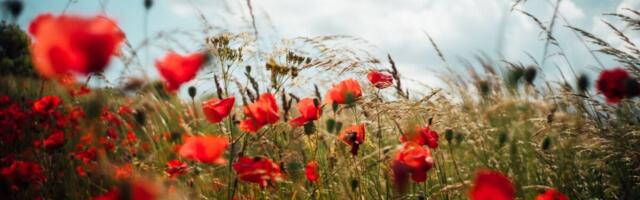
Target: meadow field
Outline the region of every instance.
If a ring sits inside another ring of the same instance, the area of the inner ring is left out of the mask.
[[[248,32],[220,32],[207,30],[198,47],[168,50],[147,66],[158,71],[159,77],[122,74],[116,83],[107,81],[103,72],[118,60],[128,71],[139,67],[145,46],[132,45],[115,20],[101,14],[41,13],[25,28],[3,20],[0,27],[0,196],[9,199],[425,199],[507,200],[512,199],[559,200],[574,199],[640,199],[640,100],[640,47],[624,32],[640,30],[640,11],[631,8],[605,14],[622,27],[609,24],[608,29],[624,44],[621,48],[578,26],[555,27],[571,30],[594,56],[608,56],[618,64],[611,66],[593,63],[595,76],[587,74],[562,74],[561,79],[542,76],[544,60],[522,61],[480,56],[469,59],[464,73],[437,74],[446,87],[438,88],[417,84],[399,72],[394,55],[373,56],[357,37],[337,35],[292,38],[273,43],[274,51],[261,51],[254,42],[259,29]],[[541,33],[548,49],[560,50],[555,56],[570,60],[554,36],[555,15],[548,23],[523,10],[513,9],[529,19]],[[448,70],[459,64],[447,60],[436,39],[426,35],[425,42]],[[22,1],[8,0],[2,3],[9,15],[19,18]],[[171,35],[149,35],[149,40],[171,40]],[[153,9],[153,0],[140,1],[148,9]],[[527,1],[513,1],[514,7]],[[543,70],[557,70],[550,64]]]

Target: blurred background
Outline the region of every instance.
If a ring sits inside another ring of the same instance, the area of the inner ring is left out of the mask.
[[[449,73],[428,40],[427,32],[439,47],[455,73],[467,71],[461,58],[472,58],[476,56],[487,56],[495,62],[502,60],[519,61],[526,65],[541,61],[544,53],[549,57],[540,66],[546,79],[559,80],[561,73],[571,74],[570,64],[576,73],[594,74],[600,66],[614,67],[609,57],[599,56],[599,62],[594,58],[579,37],[566,26],[571,25],[593,33],[613,44],[620,46],[621,42],[603,21],[609,21],[622,28],[621,23],[602,13],[626,12],[623,8],[640,9],[640,0],[546,0],[524,1],[516,4],[517,0],[403,0],[399,1],[377,0],[270,0],[248,1],[206,0],[154,0],[151,9],[145,10],[143,0],[25,0],[23,13],[16,21],[24,30],[38,14],[46,12],[87,15],[103,14],[113,18],[121,25],[131,46],[142,46],[145,38],[176,31],[190,32],[188,37],[176,37],[172,44],[150,46],[147,53],[140,56],[140,73],[152,78],[158,77],[152,62],[170,49],[183,53],[195,51],[202,45],[204,36],[202,30],[208,28],[236,33],[241,32],[254,33],[252,13],[258,33],[257,47],[262,51],[270,52],[273,41],[301,36],[348,35],[362,38],[371,45],[370,51],[383,60],[388,53],[393,56],[403,77],[435,87],[445,86],[437,77],[438,73]],[[545,51],[546,36],[533,19],[525,15],[520,10],[530,13],[548,27],[553,18],[556,3],[560,3],[553,28],[554,35],[569,60],[569,64],[559,56],[549,56],[561,52],[553,46]],[[123,70],[123,63],[115,58],[105,76],[109,80],[116,79]],[[621,29],[634,41],[640,42],[640,34]],[[2,17],[8,18],[7,12],[3,11]]]

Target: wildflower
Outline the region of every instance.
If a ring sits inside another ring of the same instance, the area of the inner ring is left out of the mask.
[[[79,160],[86,164],[92,161],[96,161],[97,159],[97,148],[93,147],[91,147],[84,151],[75,152],[74,155],[74,157]]]
[[[55,96],[45,96],[34,102],[33,107],[33,111],[43,114],[49,114],[53,113],[56,107],[60,105],[62,101],[59,97]]]
[[[63,146],[65,142],[64,133],[63,131],[57,130],[56,130],[43,141],[43,145],[45,149],[57,149]]]
[[[548,189],[545,193],[541,194],[536,197],[536,200],[568,200],[568,197],[555,189]]]
[[[235,97],[232,96],[224,99],[220,99],[214,98],[207,101],[203,102],[202,107],[204,114],[209,122],[213,123],[217,123],[229,115],[233,107],[235,101]]]
[[[244,107],[244,112],[246,119],[240,123],[239,128],[245,132],[254,133],[262,127],[267,124],[272,124],[277,122],[279,118],[278,113],[278,108],[276,103],[275,98],[272,93],[265,93],[260,96],[258,100],[252,104]]]
[[[120,187],[114,187],[108,192],[102,195],[96,196],[91,199],[93,200],[118,200],[122,199],[141,200],[155,200],[158,196],[158,192],[154,185],[148,182],[139,180],[136,180],[124,185]],[[121,190],[128,191],[126,192],[121,192]],[[131,196],[123,196],[127,194]]]
[[[121,180],[125,180],[130,178],[133,172],[133,168],[131,164],[132,163],[127,163],[121,166],[116,166],[114,175],[115,179]]]
[[[205,60],[205,55],[202,53],[195,53],[188,55],[183,56],[176,53],[170,52],[164,58],[157,60],[155,65],[159,72],[166,82],[168,91],[173,91],[177,90],[182,84],[194,78]]]
[[[325,100],[327,104],[348,104],[354,102],[358,98],[362,96],[361,88],[357,80],[351,79],[346,80],[342,81],[336,85],[333,85],[327,93]]]
[[[477,172],[474,180],[473,185],[469,194],[471,200],[510,200],[514,199],[515,191],[513,185],[509,179],[499,172],[495,171],[483,170]]]
[[[121,116],[130,115],[134,113],[133,109],[126,105],[121,105],[118,109],[117,113]]]
[[[432,130],[431,130],[429,126],[427,126],[423,128],[416,128],[415,132],[411,133],[405,133],[407,134],[401,136],[400,139],[401,142],[412,141],[417,143],[421,145],[426,145],[431,148],[434,149],[438,147],[438,142],[439,136],[437,132]]]
[[[256,157],[252,158],[250,157],[244,156],[239,158],[237,162],[233,164],[233,168],[240,179],[240,180],[259,184],[263,188],[275,182],[281,181],[283,179],[283,175],[278,165],[269,159],[261,157]]]
[[[628,98],[633,97],[638,95],[638,83],[632,78],[630,76],[627,71],[621,68],[616,68],[614,69],[606,70],[601,73],[596,83],[596,88],[598,91],[603,93],[606,98],[606,102],[614,104],[620,102],[624,98]]]
[[[179,160],[171,160],[166,163],[167,168],[165,171],[171,178],[182,175],[182,174],[186,173],[188,167],[187,163],[182,162]]]
[[[73,97],[78,97],[82,96],[91,92],[91,89],[83,85],[81,86],[78,87],[80,88],[74,89],[69,90],[69,95]]]
[[[111,56],[115,54],[124,38],[124,35],[115,22],[108,18],[103,16],[98,16],[87,18],[76,16],[65,15],[55,16],[51,14],[44,14],[38,16],[29,26],[29,31],[35,41],[31,47],[31,52],[36,69],[42,76],[50,78],[55,77],[67,73],[76,73],[84,75],[91,73],[98,73],[104,71],[108,64]]]
[[[373,71],[373,70],[368,73],[367,77],[371,84],[373,84],[376,88],[381,89],[387,88],[393,84],[393,77],[392,75],[385,72],[379,71]]]
[[[182,157],[188,159],[194,160],[199,162],[211,164],[221,164],[226,161],[221,157],[224,153],[226,149],[229,144],[229,140],[225,137],[215,136],[193,136],[191,137],[187,137],[182,145],[179,150],[178,154]]]
[[[83,168],[85,167],[79,166],[76,167],[76,172],[79,176],[83,177],[87,176],[86,170]]]
[[[434,164],[434,160],[429,149],[424,147],[418,143],[410,142],[405,142],[400,150],[396,155],[392,167],[393,171],[396,178],[410,174],[413,181],[418,182],[418,183],[426,181],[427,177],[427,172],[432,169]],[[396,180],[396,184],[397,183],[402,180]]]
[[[308,181],[312,183],[316,181],[319,177],[318,168],[319,167],[317,161],[309,161],[305,168],[305,174]]]
[[[364,141],[365,137],[365,126],[362,122],[361,124],[357,124],[350,127],[346,128],[342,131],[338,137],[340,140],[346,144],[351,146],[351,152],[354,156],[357,155],[359,147]]]
[[[302,98],[297,105],[299,113],[300,111],[300,116],[291,120],[290,124],[294,127],[304,126],[306,124],[311,121],[319,119],[319,118],[321,114],[321,110],[320,105],[317,104],[317,100],[310,98]]]
[[[9,183],[12,190],[18,190],[26,186],[33,184],[39,185],[43,183],[45,179],[42,167],[38,163],[25,161],[13,160],[10,166],[0,169],[0,175],[3,179]]]

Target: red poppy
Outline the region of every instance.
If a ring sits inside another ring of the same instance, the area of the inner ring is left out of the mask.
[[[169,52],[164,58],[157,60],[155,65],[159,72],[166,82],[168,91],[173,91],[177,90],[182,84],[189,81],[195,77],[200,68],[203,64],[205,60],[205,54],[201,53],[195,53],[188,55],[183,56],[173,52]]]
[[[131,164],[129,163],[127,163],[121,166],[116,166],[114,175],[115,179],[124,180],[129,179],[131,176],[133,172],[133,168]]]
[[[202,107],[204,114],[208,120],[208,121],[212,123],[216,123],[221,122],[223,118],[227,117],[230,113],[233,107],[235,101],[235,97],[232,96],[224,99],[218,99],[216,98],[203,102]]]
[[[346,128],[339,134],[338,138],[343,142],[346,144],[351,146],[351,152],[354,156],[357,155],[359,147],[364,141],[365,137],[365,126],[362,122],[361,124],[352,125],[351,127]]]
[[[433,149],[437,148],[438,146],[438,142],[439,136],[437,132],[432,130],[431,130],[429,126],[422,128],[417,127],[415,132],[406,133],[399,138],[401,142],[412,141],[417,143],[421,145],[426,145]]]
[[[91,147],[84,151],[75,152],[74,154],[75,158],[85,163],[88,163],[92,161],[96,161],[97,159],[97,148],[93,147]]]
[[[332,86],[326,95],[326,100],[325,100],[327,104],[334,104],[332,103],[341,104],[346,104],[354,102],[358,98],[362,96],[361,88],[357,80],[351,79],[347,79],[337,84]]]
[[[560,192],[555,189],[548,189],[545,193],[541,194],[536,197],[536,200],[568,200],[568,197],[564,194]]]
[[[416,182],[422,182],[426,181],[427,177],[427,172],[434,166],[434,161],[428,148],[426,148],[421,145],[417,143],[411,142],[405,142],[399,152],[397,153],[392,167],[394,172],[394,177],[406,176],[398,173],[411,174],[411,178]]]
[[[122,196],[128,193],[121,193],[121,188],[115,187],[105,194],[93,197],[92,200],[118,200],[122,199],[141,200],[155,200],[158,196],[158,192],[152,183],[147,182],[137,180],[139,181],[133,181],[132,183],[121,186],[122,187],[131,187],[129,188],[122,188],[129,192],[129,196]]]
[[[33,184],[39,185],[43,183],[45,179],[42,167],[38,163],[25,161],[14,160],[11,165],[0,170],[0,174],[3,179],[9,183],[12,190],[19,190],[21,186],[27,186]]]
[[[48,137],[43,141],[44,148],[49,149],[56,149],[62,147],[64,144],[65,143],[64,132],[59,130],[56,130]]]
[[[239,128],[245,132],[254,133],[262,127],[267,124],[272,124],[277,122],[279,118],[278,111],[278,107],[275,100],[273,94],[269,93],[265,93],[260,96],[258,100],[252,104],[245,106],[243,110],[245,115],[246,119],[241,122]]]
[[[477,172],[474,181],[473,186],[470,191],[469,195],[471,200],[514,200],[515,190],[513,185],[509,179],[499,172],[495,171],[483,170]]]
[[[31,53],[37,71],[44,77],[54,77],[71,72],[86,75],[90,73],[96,73],[104,71],[108,64],[111,56],[115,54],[124,38],[124,35],[115,22],[108,18],[103,16],[97,16],[88,18],[77,16],[71,16],[67,15],[55,16],[51,14],[44,14],[38,16],[29,26],[29,31],[35,41],[31,47]]]
[[[316,100],[312,98],[303,98],[298,102],[297,106],[300,113],[300,116],[291,120],[290,123],[293,127],[303,126],[307,123],[311,121],[319,119],[319,118],[321,114],[321,110],[320,105],[316,104],[317,100]]]
[[[87,174],[84,168],[85,167],[79,166],[76,167],[76,172],[79,176],[83,177],[87,176]]]
[[[191,137],[187,137],[182,145],[179,150],[178,154],[182,157],[188,159],[194,160],[199,162],[213,164],[221,164],[225,162],[224,158],[222,156],[229,144],[228,138],[219,136],[193,136]]]
[[[630,76],[626,70],[620,68],[613,69],[602,71],[596,83],[596,89],[604,94],[607,102],[612,104],[620,102],[623,98],[627,98],[637,96],[639,91],[636,90],[640,89],[637,87],[638,83],[632,78]]]
[[[166,163],[167,168],[165,171],[171,178],[182,175],[182,174],[186,173],[188,167],[187,163],[182,162],[179,160],[171,160]]]
[[[376,88],[381,89],[387,88],[393,84],[393,76],[390,74],[385,72],[372,70],[368,73],[367,77],[368,79]]]
[[[305,174],[308,181],[312,183],[316,181],[320,176],[319,172],[318,174],[318,169],[319,165],[318,165],[317,161],[309,161],[305,169]]]
[[[257,157],[251,158],[252,157],[243,156],[238,159],[236,163],[233,164],[233,167],[240,180],[259,184],[263,188],[275,182],[279,182],[283,179],[283,175],[278,165],[269,159],[261,157]]]
[[[134,113],[134,110],[130,107],[126,105],[121,105],[118,109],[117,113],[121,116],[130,115]]]
[[[73,97],[78,97],[82,96],[91,92],[91,89],[87,87],[82,85],[83,86],[79,86],[77,89],[71,88],[69,91],[69,95]]]
[[[33,107],[33,111],[43,114],[50,114],[54,112],[58,105],[59,106],[62,102],[62,101],[59,97],[55,96],[45,96],[34,102]]]

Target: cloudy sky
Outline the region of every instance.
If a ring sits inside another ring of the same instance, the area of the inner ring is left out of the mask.
[[[254,0],[252,2],[262,43],[300,36],[349,35],[362,38],[375,47],[372,51],[381,58],[388,53],[394,57],[405,77],[435,86],[440,85],[435,79],[434,73],[444,72],[442,63],[438,58],[424,33],[429,33],[440,47],[453,68],[463,70],[458,58],[472,58],[483,53],[495,58],[503,58],[528,64],[532,63],[528,53],[540,62],[543,52],[544,41],[540,30],[531,19],[516,11],[511,11],[512,0],[303,0]],[[252,31],[246,1],[236,0],[156,0],[154,7],[149,11],[148,35],[175,30],[198,30],[204,26],[198,13],[202,13],[209,23],[232,32]],[[26,0],[25,12],[18,21],[23,28],[39,13],[45,12],[60,13],[67,8],[66,12],[86,15],[104,13],[116,19],[121,25],[132,44],[140,44],[144,38],[144,12],[142,0],[87,0],[75,1],[68,6],[66,0]],[[640,9],[640,0],[562,0],[558,12],[572,25],[594,33],[615,44],[621,44],[601,20],[616,22],[614,18],[602,15],[602,13],[623,12],[622,8]],[[578,73],[592,73],[596,68],[596,62],[573,32],[564,27],[567,23],[560,19],[555,28],[556,37]],[[532,13],[546,24],[552,19],[555,0],[529,0],[517,8]],[[559,66],[565,73],[569,73],[567,62],[552,57],[542,68],[549,79],[559,78],[555,65]],[[165,50],[153,49],[150,57],[145,60],[150,77],[156,76],[152,66],[153,58],[161,55]],[[640,42],[640,34],[631,32],[618,23],[613,23],[631,35],[634,41]],[[113,67],[107,74],[118,74],[122,67]],[[195,50],[199,47],[185,42],[186,50]],[[614,64],[603,57],[606,67]],[[556,52],[555,48],[550,48],[549,54]]]

